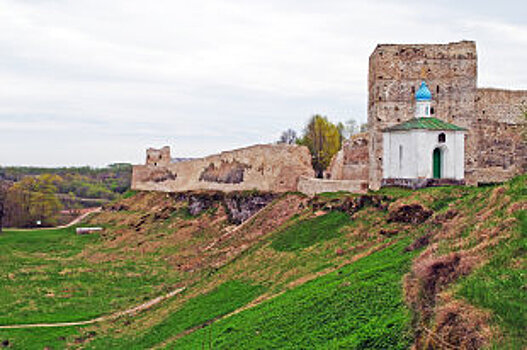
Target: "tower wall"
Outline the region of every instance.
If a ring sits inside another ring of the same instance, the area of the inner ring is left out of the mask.
[[[146,152],[146,164],[148,165],[159,166],[165,166],[171,163],[170,148],[169,146],[164,146],[163,148],[159,149],[149,148]]]
[[[527,145],[525,139],[525,119],[522,115],[522,108],[527,107],[527,91],[516,91],[484,88],[477,90],[476,104],[476,112],[474,130],[477,135],[477,151],[476,166],[473,176],[478,183],[488,183],[505,181],[527,170]]]

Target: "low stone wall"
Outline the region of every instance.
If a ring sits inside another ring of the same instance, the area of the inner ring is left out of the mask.
[[[367,181],[357,180],[335,180],[321,179],[310,177],[300,177],[298,185],[298,191],[310,196],[314,195],[318,193],[331,192],[337,192],[342,191],[356,193],[366,193],[367,191],[368,185]]]
[[[311,163],[311,157],[307,148],[303,146],[281,144],[279,145],[270,144],[266,145],[258,145],[221,153],[203,158],[161,165],[150,164],[133,166],[132,189],[137,190],[172,192],[182,192],[200,190],[211,190],[227,192],[250,190],[256,190],[266,192],[279,192],[296,191],[300,176],[313,177],[314,173]]]

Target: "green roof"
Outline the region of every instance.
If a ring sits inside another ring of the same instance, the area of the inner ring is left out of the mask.
[[[416,129],[437,130],[465,131],[467,129],[443,121],[433,117],[425,117],[421,118],[413,118],[407,121],[393,126],[388,128],[384,129],[384,131],[403,131]]]

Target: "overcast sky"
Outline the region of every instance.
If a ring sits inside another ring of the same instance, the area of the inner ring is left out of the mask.
[[[143,163],[146,147],[170,145],[174,157],[195,157],[252,144],[274,142],[282,130],[291,127],[300,131],[311,114],[319,113],[336,122],[356,118],[360,123],[366,120],[368,57],[378,43],[443,43],[462,40],[476,40],[479,58],[478,86],[527,89],[527,3],[523,1],[450,1],[251,0],[138,1],[134,0],[0,0],[0,165],[87,165],[100,166],[115,162]]]

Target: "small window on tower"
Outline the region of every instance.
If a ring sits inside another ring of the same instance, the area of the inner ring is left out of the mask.
[[[440,133],[438,137],[438,141],[439,143],[443,143],[446,142],[446,137],[445,133]]]
[[[434,108],[435,107],[431,107],[430,110],[430,114],[434,114],[435,113]]]

